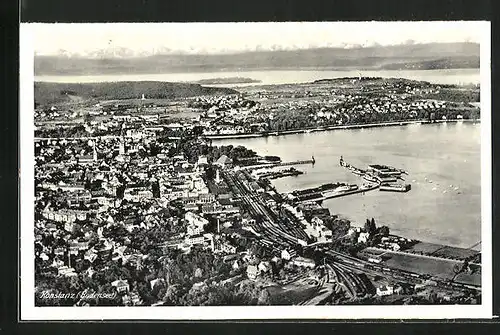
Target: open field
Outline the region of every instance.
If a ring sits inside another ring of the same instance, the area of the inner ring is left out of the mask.
[[[434,252],[443,247],[443,245],[431,243],[423,242],[419,242],[412,247],[404,251],[421,254],[419,253],[428,254],[429,254]]]
[[[305,278],[291,283],[284,286],[270,286],[266,288],[271,296],[271,304],[276,305],[292,305],[297,304],[304,301],[304,300],[309,299],[316,289],[317,281],[312,279]]]
[[[299,288],[292,290],[287,290],[281,287],[276,286],[272,286],[267,288],[267,289],[271,296],[271,305],[295,305],[309,298],[315,289],[313,287]]]
[[[479,252],[476,250],[467,249],[449,246],[445,246],[438,244],[429,243],[423,242],[419,242],[412,247],[404,251],[407,252],[417,254],[431,255],[437,257],[447,258],[461,260],[478,254]]]
[[[421,256],[388,251],[384,255],[385,259],[383,263],[391,267],[420,274],[427,274],[445,279],[452,279],[454,275],[453,266],[461,263],[460,261],[444,259],[439,259]]]
[[[478,286],[481,285],[481,274],[479,273],[470,274],[464,273],[460,273],[455,279],[455,281],[461,283],[466,284],[470,284]]]
[[[444,247],[440,249],[433,253],[433,256],[440,257],[457,259],[461,259],[461,260],[478,254],[479,252],[475,250],[458,248],[450,246],[444,246]]]

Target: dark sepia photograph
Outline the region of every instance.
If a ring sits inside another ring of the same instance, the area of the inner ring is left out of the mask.
[[[183,319],[404,317],[479,317],[491,312],[491,264],[490,115],[490,86],[489,24],[485,22],[283,22],[241,23],[137,23],[21,24],[21,69],[22,196],[21,249],[22,313],[28,318],[126,318]]]

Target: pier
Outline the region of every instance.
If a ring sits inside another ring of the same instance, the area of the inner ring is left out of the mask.
[[[258,164],[259,165],[254,165],[244,166],[240,168],[242,169],[249,169],[268,168],[284,166],[302,165],[309,164],[315,164],[315,161],[316,162],[314,157],[313,157],[309,160],[301,160],[285,162],[271,163],[273,162]]]
[[[289,166],[296,165],[311,164],[315,164],[315,159],[313,158],[309,160],[303,160],[287,162],[277,163],[273,164],[273,166]]]
[[[406,180],[401,176],[404,174],[408,175],[407,171],[389,166],[376,164],[369,165],[367,170],[363,170],[353,166],[345,162],[342,155],[339,162],[340,166],[346,168],[354,174],[360,176],[364,179],[370,182],[376,183],[381,191],[398,192],[408,192],[411,188],[411,184],[403,184],[395,183],[399,180]]]
[[[325,200],[330,199],[347,196],[350,195],[367,192],[370,191],[377,189],[381,185],[377,184],[370,184],[372,185],[367,185],[364,187],[359,188],[355,190],[340,192],[336,194],[332,194],[327,196],[321,196],[316,198],[304,199],[300,199],[298,198],[294,200],[298,203],[315,202],[319,203]]]

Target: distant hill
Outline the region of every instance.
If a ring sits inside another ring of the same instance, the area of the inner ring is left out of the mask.
[[[390,46],[382,46],[347,48],[326,48],[274,51],[259,51],[234,54],[167,54],[142,57],[116,58],[84,58],[73,56],[35,56],[35,75],[85,75],[106,74],[151,73],[222,71],[277,69],[323,68],[338,69],[354,68],[359,69],[381,69],[399,64],[425,62],[433,62],[445,59],[450,61],[434,63],[441,68],[452,68],[456,66],[463,66],[463,59],[468,59],[471,66],[478,67],[480,50],[478,43],[430,43],[428,44],[409,44]]]
[[[254,83],[259,83],[262,81],[249,78],[235,77],[231,77],[227,78],[217,78],[203,79],[193,82],[195,83],[205,85],[214,85],[229,84],[233,84]]]
[[[480,63],[479,58],[474,56],[467,57],[451,57],[443,58],[432,60],[427,60],[415,62],[408,62],[387,64],[381,67],[384,69],[391,70],[401,70],[416,69],[421,70],[444,69],[474,68],[480,68]]]
[[[140,82],[112,82],[94,83],[76,84],[37,82],[34,85],[34,91],[35,103],[41,105],[88,100],[102,100],[135,99],[139,98],[144,94],[151,99],[183,98],[202,95],[237,94],[238,92],[232,89],[215,87],[205,87],[198,84],[177,83],[163,82],[142,81]]]

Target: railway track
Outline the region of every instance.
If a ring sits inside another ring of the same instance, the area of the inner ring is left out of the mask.
[[[292,213],[285,214],[285,220],[273,209],[264,204],[259,194],[250,189],[248,182],[252,178],[246,173],[241,172],[239,176],[229,171],[224,176],[234,193],[239,196],[245,209],[255,218],[259,218],[252,227],[263,236],[263,244],[274,252],[279,252],[277,247],[294,248],[303,237],[308,235],[297,226],[301,224],[296,217],[292,218]],[[364,296],[370,292],[370,288],[359,274],[363,273],[374,277],[380,276],[410,283],[422,282],[423,278],[418,274],[391,268],[383,264],[377,264],[332,250],[322,250],[326,257],[331,274],[334,278],[344,289],[351,298]],[[438,281],[438,286],[454,289],[481,289],[476,287],[457,283],[444,282]]]
[[[287,232],[288,228],[285,224],[281,223],[276,213],[273,212],[262,203],[262,201],[258,195],[252,192],[246,184],[235,175],[230,173],[224,173],[224,177],[229,178],[229,183],[233,190],[240,198],[245,206],[245,209],[249,211],[252,216],[262,219],[257,221],[253,228],[267,237],[282,245],[289,247],[298,243],[298,237]]]

